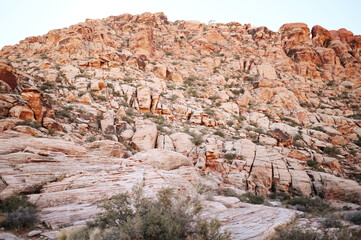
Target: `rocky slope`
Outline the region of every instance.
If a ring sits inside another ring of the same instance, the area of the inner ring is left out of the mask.
[[[361,111],[361,38],[344,29],[330,31],[315,25],[311,31],[305,23],[284,24],[277,33],[263,27],[255,28],[237,23],[219,24],[204,24],[193,21],[170,22],[163,13],[134,15],[129,14],[97,20],[89,20],[63,29],[53,30],[44,36],[30,37],[13,46],[6,46],[0,52],[0,177],[0,195],[2,199],[17,193],[28,194],[41,211],[41,216],[48,227],[54,229],[83,223],[99,211],[96,204],[120,192],[130,191],[134,185],[142,184],[151,197],[162,187],[171,186],[186,194],[200,197],[209,216],[218,216],[236,239],[262,239],[273,235],[275,226],[291,221],[297,213],[292,210],[244,204],[230,197],[220,196],[207,197],[199,188],[206,188],[221,194],[224,189],[231,188],[240,193],[247,191],[266,196],[273,192],[286,192],[293,196],[319,196],[326,199],[361,204]]]

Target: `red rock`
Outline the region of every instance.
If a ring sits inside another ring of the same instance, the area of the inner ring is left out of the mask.
[[[310,31],[307,25],[303,23],[287,23],[289,24],[285,24],[280,27],[279,32],[281,35],[282,47],[285,48],[289,48],[293,46],[299,45],[301,42],[305,41],[310,40]]]
[[[24,100],[27,101],[27,105],[31,108],[34,113],[35,117],[35,119],[41,123],[42,123],[44,116],[51,116],[52,114],[50,113],[51,109],[51,107],[38,89],[28,88],[29,89],[24,89],[21,95]]]
[[[9,117],[14,117],[18,118],[22,120],[28,120],[33,121],[35,120],[34,113],[30,107],[26,105],[17,105],[13,107],[12,107],[9,112]]]
[[[130,42],[130,47],[131,51],[141,55],[145,55],[148,59],[149,58],[153,56],[154,48],[153,36],[153,32],[152,28],[150,28],[140,27],[139,29],[138,27],[136,34],[134,34]]]
[[[332,41],[333,40],[340,40],[342,42],[346,43],[350,42],[353,38],[353,36],[354,34],[350,31],[344,28],[342,28],[336,31],[337,30],[334,30],[330,31]]]
[[[15,89],[18,83],[18,77],[14,68],[7,64],[3,62],[0,62],[0,80],[5,82],[6,83],[13,89]]]
[[[326,47],[328,43],[331,39],[331,35],[329,31],[326,29],[318,25],[317,25],[312,28],[312,40],[315,45],[321,47]]]
[[[346,138],[342,136],[333,136],[335,137],[330,137],[331,143],[334,145],[345,145],[349,143],[349,140]]]

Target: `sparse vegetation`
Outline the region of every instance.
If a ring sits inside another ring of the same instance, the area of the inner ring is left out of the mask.
[[[297,197],[287,201],[286,203],[295,207],[297,210],[312,214],[317,216],[326,214],[332,212],[334,209],[326,202],[320,198],[318,197],[311,198],[309,197]]]
[[[333,147],[325,147],[323,150],[323,152],[327,154],[332,157],[337,157],[338,153],[339,155],[340,153],[339,149],[335,146],[331,146]]]
[[[342,228],[335,231],[318,231],[306,230],[294,227],[284,227],[277,229],[278,233],[276,237],[273,238],[273,240],[329,240],[358,240],[361,233],[361,229],[349,228]]]
[[[38,129],[41,127],[41,124],[37,121],[24,120],[24,121],[17,122],[16,125],[19,126],[23,125],[24,126],[28,126],[33,128]]]
[[[24,195],[16,195],[8,198],[0,202],[0,215],[3,214],[3,219],[0,223],[0,227],[7,229],[12,229],[19,230],[31,228],[37,224],[39,220],[37,213],[37,210],[35,205],[29,202],[29,198]]]
[[[260,195],[256,195],[250,192],[245,193],[241,195],[237,194],[234,190],[227,188],[228,189],[224,189],[223,193],[225,196],[229,196],[238,198],[240,201],[253,204],[263,204],[265,199],[264,197]]]
[[[169,189],[164,189],[160,190],[155,200],[151,200],[143,197],[141,189],[137,189],[132,195],[124,194],[120,194],[115,196],[109,201],[104,202],[101,206],[105,211],[98,215],[93,222],[88,223],[88,227],[67,233],[63,233],[63,237],[70,240],[79,239],[86,239],[97,234],[97,239],[137,239],[142,240],[165,239],[210,239],[226,240],[230,239],[230,234],[221,230],[221,226],[220,222],[214,219],[207,221],[200,220],[199,215],[201,208],[199,202],[194,200],[188,201],[183,199],[179,196],[174,194],[173,190]]]

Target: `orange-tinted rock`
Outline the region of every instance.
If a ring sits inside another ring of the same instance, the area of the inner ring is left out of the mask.
[[[25,105],[17,105],[13,107],[12,107],[9,112],[9,117],[14,117],[18,118],[22,120],[28,120],[33,121],[35,120],[34,115],[34,113],[29,106]]]
[[[319,57],[311,47],[307,46],[293,46],[287,50],[287,55],[297,62],[311,62],[315,64],[321,64],[321,59],[320,61]]]
[[[349,140],[346,138],[342,136],[333,136],[335,137],[330,137],[331,143],[334,145],[345,145],[349,143]]]
[[[10,103],[5,101],[0,100],[0,116],[3,117],[7,117],[9,112],[9,109],[14,105]]]
[[[334,30],[330,31],[332,41],[333,40],[340,40],[342,42],[346,43],[350,42],[353,38],[353,36],[354,36],[352,32],[344,28],[342,28],[336,31],[337,30]]]
[[[285,24],[280,27],[279,32],[281,35],[282,47],[285,48],[289,48],[293,46],[299,45],[301,42],[305,41],[310,40],[310,31],[307,25],[303,23],[288,23],[290,24]]]
[[[138,102],[139,110],[141,113],[150,112],[152,101],[151,97],[151,93],[149,87],[143,86],[137,88],[137,98]]]
[[[289,134],[277,128],[276,129],[269,131],[268,134],[269,135],[274,138],[280,143],[284,146],[288,146],[292,144],[293,144],[293,139],[292,135]]]
[[[312,40],[313,42],[316,46],[323,47],[327,46],[328,42],[331,40],[331,36],[330,32],[326,29],[318,25],[317,25],[312,28]]]
[[[130,50],[134,52],[141,55],[145,55],[148,58],[152,57],[154,49],[153,35],[153,31],[152,28],[150,28],[140,27],[139,29],[138,27],[136,34],[134,34],[130,42]]]
[[[45,116],[46,112],[50,113],[51,107],[38,89],[34,89],[30,88],[28,89],[24,89],[21,95],[24,100],[27,101],[27,105],[32,109],[35,115],[35,119],[42,123],[43,117]]]
[[[17,79],[18,79],[17,75],[14,68],[7,64],[3,62],[0,62],[0,80],[5,82],[6,83],[13,89],[15,89],[18,83]]]
[[[276,33],[270,30],[266,27],[262,26],[263,27],[259,27],[248,29],[248,33],[252,35],[253,39],[257,41],[260,40],[267,40],[273,38],[276,34]]]

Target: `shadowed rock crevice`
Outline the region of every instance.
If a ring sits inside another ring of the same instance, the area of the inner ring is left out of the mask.
[[[13,90],[17,87],[18,83],[18,78],[16,74],[14,69],[10,66],[2,62],[0,62],[0,80],[1,80],[7,83]]]

